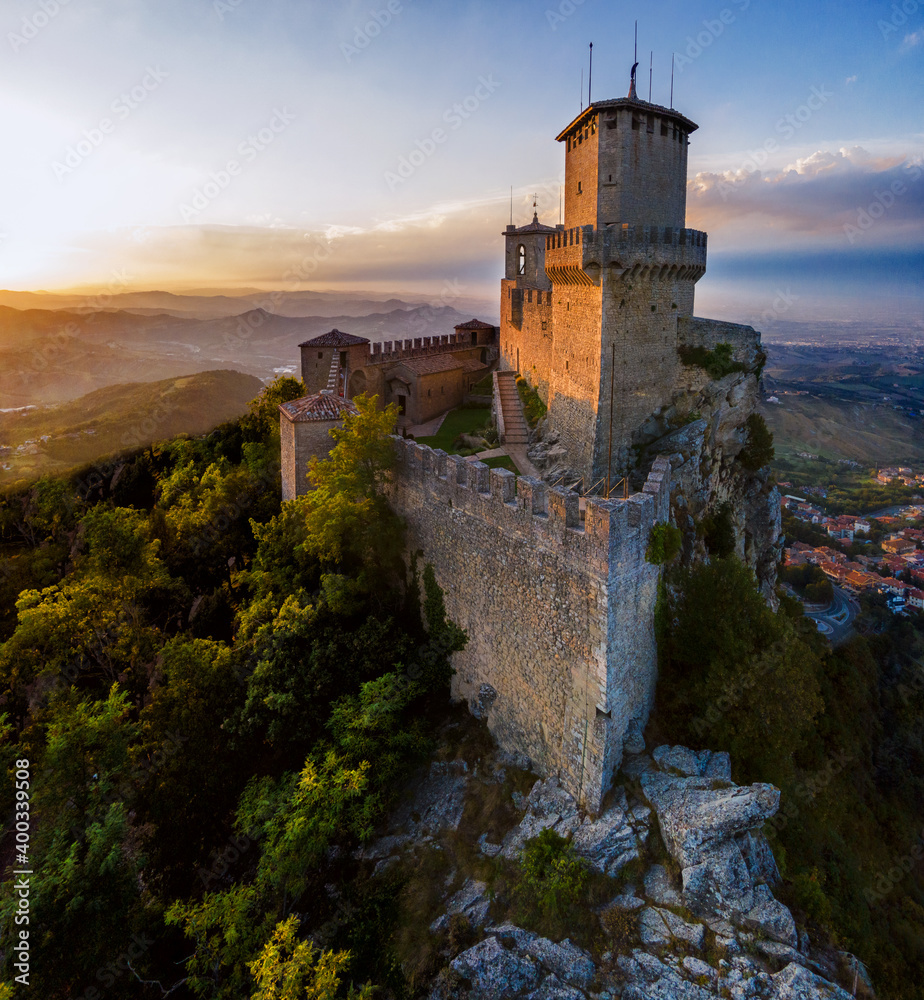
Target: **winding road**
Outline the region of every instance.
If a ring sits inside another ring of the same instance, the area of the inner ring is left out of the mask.
[[[841,588],[833,586],[834,597],[827,606],[805,604],[805,614],[815,622],[819,632],[824,635],[834,645],[839,645],[853,635],[852,623],[860,609],[858,603],[854,597]]]

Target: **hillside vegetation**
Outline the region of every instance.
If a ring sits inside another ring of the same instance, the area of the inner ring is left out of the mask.
[[[76,400],[53,407],[0,414],[0,488],[48,474],[65,472],[108,455],[138,448],[182,434],[199,435],[246,412],[249,402],[263,386],[258,378],[235,371],[220,370],[149,382],[119,384],[96,390]]]

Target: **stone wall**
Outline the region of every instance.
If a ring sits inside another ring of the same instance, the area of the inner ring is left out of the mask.
[[[280,424],[282,499],[286,501],[305,494],[309,488],[305,477],[310,460],[315,455],[323,457],[329,453],[335,442],[330,435],[331,430],[342,425],[341,421],[292,421],[282,417]]]
[[[482,715],[503,747],[527,754],[544,774],[556,774],[590,811],[597,810],[620,758],[627,728],[634,719],[644,723],[651,707],[657,673],[653,617],[659,570],[644,559],[652,525],[669,517],[669,462],[661,458],[642,491],[624,500],[588,501],[582,517],[578,495],[546,484],[397,438],[398,462],[390,492],[391,503],[407,522],[409,549],[422,551],[444,592],[448,615],[469,633],[469,646],[454,659],[453,694]]]

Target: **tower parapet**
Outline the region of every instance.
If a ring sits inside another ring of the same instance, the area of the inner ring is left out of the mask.
[[[575,227],[547,237],[545,266],[548,277],[554,283],[599,285],[603,268],[612,267],[616,276],[637,277],[656,273],[659,278],[697,281],[706,271],[707,233],[691,229],[654,226],[631,226],[626,224],[596,229],[591,226]]]

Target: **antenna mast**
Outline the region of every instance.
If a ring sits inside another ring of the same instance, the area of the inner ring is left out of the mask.
[[[670,100],[670,108],[673,109],[673,91],[674,77],[675,57],[675,53],[672,52],[672,64],[671,77]]]
[[[580,110],[583,111],[583,67],[581,70],[580,99]]]
[[[510,193],[510,225],[513,226],[513,188],[511,184]]]
[[[650,54],[649,86],[649,103],[651,102],[652,94],[652,78],[653,56],[653,49]]]
[[[592,74],[592,54],[593,44],[592,41],[589,45],[590,54],[589,59],[588,93],[588,107],[592,102],[591,96]]]

